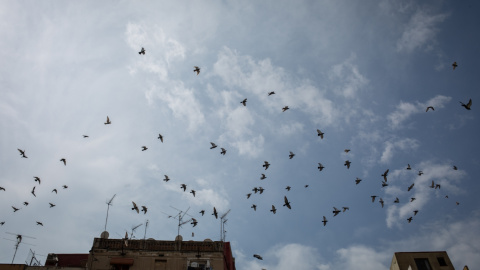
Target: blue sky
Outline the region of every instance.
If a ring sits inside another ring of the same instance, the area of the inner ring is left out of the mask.
[[[106,201],[116,194],[110,209],[107,230],[114,239],[149,219],[146,237],[172,241],[177,233],[177,221],[166,216],[178,214],[171,206],[186,211],[200,222],[194,229],[187,223],[180,230],[185,240],[220,239],[220,222],[211,215],[214,206],[221,213],[228,211],[226,240],[231,242],[238,269],[374,269],[388,269],[394,251],[446,250],[456,268],[480,263],[480,217],[476,176],[479,171],[477,134],[480,126],[476,105],[479,81],[475,65],[478,61],[478,3],[442,1],[390,1],[371,0],[365,1],[205,1],[86,1],[77,3],[6,1],[1,2],[0,47],[0,185],[6,189],[0,192],[0,234],[0,261],[6,263],[12,260],[15,242],[4,240],[16,238],[6,232],[35,237],[20,245],[15,262],[22,263],[31,247],[43,262],[48,253],[86,253],[105,227]],[[131,210],[132,201],[149,208],[146,215]],[[245,197],[255,187],[264,187],[264,193]],[[383,173],[389,168],[387,187],[382,187]],[[333,217],[333,207],[350,209]],[[141,240],[145,233],[145,224],[134,235]],[[282,207],[286,195],[293,209]],[[471,111],[460,106],[472,99]],[[24,149],[28,159],[21,158],[17,149]],[[323,140],[317,136],[317,128],[325,133]],[[265,160],[272,164],[267,171],[262,166]],[[319,161],[326,167],[321,173],[317,168]],[[432,179],[441,189],[430,189]],[[193,71],[194,65],[202,69],[198,76]],[[165,137],[163,144],[157,139],[159,132]],[[220,146],[227,150],[226,156],[220,155]],[[261,254],[264,260],[254,259],[253,254]],[[35,185],[37,198],[29,193]],[[344,165],[346,160],[352,161],[349,170]],[[41,178],[41,184],[34,182],[34,175]],[[329,220],[325,227],[322,223],[323,215]],[[113,124],[104,125],[107,115]],[[268,211],[275,204],[278,213]],[[210,150],[210,141],[219,146]],[[137,54],[143,46],[147,54]],[[66,157],[67,166],[58,161]],[[239,103],[247,97],[246,107]],[[172,180],[164,183],[164,174]],[[187,193],[179,187],[187,184]],[[384,199],[384,209],[377,200]],[[424,112],[429,105],[436,109]],[[14,214],[12,207],[22,208]],[[363,180],[355,186],[356,177]],[[290,150],[296,155],[288,159]],[[378,196],[373,204],[370,196]]]

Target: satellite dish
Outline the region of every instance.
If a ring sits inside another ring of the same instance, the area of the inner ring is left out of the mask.
[[[156,240],[153,238],[149,238],[146,240]]]
[[[205,242],[214,242],[210,239],[208,238],[203,241]]]
[[[100,236],[102,239],[108,239],[109,235],[110,234],[106,231],[103,231]]]
[[[181,235],[177,235],[175,238],[175,241],[183,241],[183,237]]]

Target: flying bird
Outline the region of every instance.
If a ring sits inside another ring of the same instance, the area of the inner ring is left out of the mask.
[[[349,207],[342,207],[344,213],[346,210],[349,210]]]
[[[289,159],[291,159],[296,155],[294,153],[290,151],[289,154],[290,152],[289,157]]]
[[[244,99],[244,100],[239,103],[243,104],[245,106],[246,106],[247,98]]]
[[[457,166],[453,165],[453,170],[458,170]]]
[[[324,225],[325,227],[326,225],[326,224],[328,221],[324,215],[323,217],[323,221],[322,221]]]
[[[200,68],[198,66],[194,66],[194,70],[193,71],[197,73],[198,76],[200,72]]]
[[[394,202],[395,203],[399,203],[399,198],[397,196]]]
[[[346,162],[345,160],[344,166],[347,166],[347,169],[351,168],[350,167],[351,162],[348,160]]]
[[[345,149],[344,152],[346,153],[348,153],[352,150],[348,149]]]
[[[265,175],[265,174],[262,173],[261,175],[262,175],[260,178],[260,180],[263,180],[267,178]]]
[[[420,211],[417,210],[412,211],[414,212],[414,216]]]
[[[286,106],[282,108],[282,112],[284,112],[290,108],[287,106]]]
[[[31,192],[36,198],[35,191],[35,186],[34,186]]]
[[[256,187],[255,187],[251,190],[254,191],[255,195],[258,191],[258,188]],[[248,196],[247,198],[249,197],[247,193],[247,197]],[[249,194],[250,194],[250,193],[249,192]]]
[[[430,109],[434,111],[435,110],[433,106],[428,106],[426,110],[427,113],[429,110]]]
[[[285,189],[288,191],[290,191],[291,187],[289,186],[288,185]]]
[[[325,168],[324,167],[321,163],[318,163],[319,166],[316,168],[320,169],[318,170],[321,171]]]
[[[192,193],[195,198],[196,191],[192,189],[190,192],[191,193]]]
[[[409,224],[410,222],[411,224],[411,222],[413,218],[414,217],[410,217],[407,219]]]
[[[268,93],[268,96],[275,94],[275,93],[276,92],[272,91]]]
[[[214,215],[217,220],[218,218],[218,214],[215,207],[214,206],[212,215]]]
[[[376,197],[378,196],[374,195],[372,197],[371,195],[372,200],[372,204],[374,202]]]
[[[413,197],[412,197],[410,201],[411,202],[412,202],[417,199]]]
[[[276,209],[274,205],[272,205],[272,209],[270,211],[274,213],[272,214],[276,214]]]
[[[205,212],[205,210],[201,210],[199,213],[203,214],[201,215],[203,216]]]
[[[141,211],[145,213],[143,214],[146,214],[148,209],[146,206],[142,206],[141,205],[142,209]]]
[[[383,176],[385,182],[387,182],[387,177],[389,170],[388,168],[381,176]]]
[[[138,213],[139,213],[139,209],[135,202],[132,201],[133,206],[132,209],[133,210],[134,210]]]
[[[111,124],[111,122],[108,116],[107,115],[107,119],[105,123],[103,124],[108,125],[106,124]]]
[[[57,189],[53,189],[52,192],[56,192],[54,193],[58,194]]]
[[[163,144],[163,137],[160,133],[158,136],[158,140],[159,138]]]
[[[362,180],[357,177],[355,181],[356,185],[358,185]]]
[[[265,167],[265,171],[266,170],[269,168],[270,164],[266,161],[264,161],[264,165],[261,166]]]
[[[49,203],[50,207],[51,208],[57,206],[55,204],[51,203]]]
[[[409,191],[414,187],[414,183],[413,183],[409,186],[407,191]]]
[[[246,194],[248,200],[250,198],[251,194],[252,193],[248,193],[249,194]]]
[[[186,190],[186,184],[181,184],[181,189],[182,187],[185,193]]]
[[[83,135],[83,138],[88,138],[90,136],[86,135]]]
[[[141,54],[145,55],[145,49],[142,47],[140,52],[137,53]]]
[[[290,203],[287,198],[288,197],[284,196],[284,200],[285,204],[284,202],[283,206],[287,206],[288,209],[291,209],[291,207]]]
[[[410,164],[407,164],[407,169],[406,167],[407,170],[411,170],[411,168]]]
[[[318,128],[317,130],[318,136],[322,138],[320,139],[323,139],[324,135],[323,131],[322,133]]]
[[[381,197],[379,201],[383,209],[384,205],[384,202],[382,198]]]
[[[472,99],[469,99],[469,102],[466,104],[462,103],[464,102],[459,102],[462,104],[460,105],[466,108],[464,109],[471,110],[471,108],[470,108],[472,104]]]
[[[163,180],[163,181],[168,182],[170,180],[168,176],[169,175],[164,175],[165,177]]]
[[[456,61],[454,61],[452,65],[453,69],[454,70],[455,70],[457,66],[458,66]]]
[[[253,210],[256,211],[256,207],[258,207],[254,204],[252,204],[251,208],[255,209]]]
[[[264,260],[263,259],[260,255],[256,254],[255,254],[252,256],[260,260]]]
[[[435,187],[436,190],[437,188],[440,189],[441,187],[441,185],[440,184],[436,184]]]
[[[382,181],[382,188],[388,186],[388,184],[386,182]]]
[[[211,145],[210,149],[213,149],[217,147],[217,145],[215,143],[211,142],[210,141]]]
[[[259,189],[258,189],[260,194],[262,194],[265,189],[263,187],[259,187]]]
[[[63,158],[59,160],[64,163],[65,167],[66,165],[66,160],[67,159]]]
[[[17,149],[20,153],[20,154],[22,157],[23,158],[28,158],[25,154],[25,150]]]
[[[34,181],[38,182],[40,184],[41,183],[41,179],[39,177],[35,176],[34,179]]]
[[[13,206],[12,206],[14,212],[15,212],[19,210],[21,210],[17,208]]]
[[[432,182],[430,186],[429,187],[431,188],[435,188],[435,185],[433,179]]]
[[[5,188],[1,187],[0,186],[0,190],[6,191],[5,190]]]
[[[334,214],[334,216],[338,215],[341,211],[335,207],[332,207],[335,209],[332,211]]]
[[[25,201],[23,204],[26,206],[30,205],[29,204],[29,203]]]
[[[192,226],[194,227],[198,224],[197,220],[194,218],[192,218],[192,222],[190,224],[194,225]]]
[[[309,187],[309,186],[308,184],[303,187],[307,188]]]
[[[419,171],[418,174],[420,176],[424,174],[423,171]]]
[[[0,222],[0,224],[2,227],[5,223],[5,221],[1,221],[3,222]]]
[[[61,186],[64,188],[62,189],[67,189],[69,187],[66,185]]]
[[[142,146],[142,151],[146,151],[148,148],[146,146]]]
[[[221,148],[221,150],[220,154],[225,155],[226,153],[226,149],[225,148]]]
[[[43,223],[41,222],[36,221],[36,225],[44,226],[43,225]]]

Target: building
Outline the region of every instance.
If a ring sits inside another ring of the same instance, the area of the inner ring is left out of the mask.
[[[221,241],[213,241],[209,239],[202,241],[183,241],[182,236],[177,236],[175,241],[154,240],[154,239],[141,240],[121,239],[95,238],[93,244],[87,264],[87,269],[98,270],[108,270],[112,269],[119,270],[209,270],[235,270],[235,262],[231,250],[230,243]]]
[[[393,257],[391,263],[390,270],[455,270],[446,251],[434,251],[432,252],[396,252]]]

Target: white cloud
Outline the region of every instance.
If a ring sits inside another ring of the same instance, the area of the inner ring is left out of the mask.
[[[257,157],[263,152],[263,148],[265,140],[263,136],[261,134],[248,140],[240,140],[232,143],[233,146],[238,149],[240,155],[248,155],[252,157]]]
[[[406,139],[402,139],[394,141],[386,141],[385,144],[385,148],[380,159],[380,163],[384,163],[385,164],[390,162],[393,157],[396,150],[408,151],[409,150],[414,150],[418,148],[419,144],[418,140],[409,138],[404,138]]]
[[[416,49],[430,45],[434,42],[436,35],[438,31],[437,25],[445,20],[448,16],[444,14],[431,15],[423,10],[418,10],[412,17],[406,26],[404,31],[401,37],[397,42],[397,52],[406,52],[408,53],[413,51]]]
[[[341,63],[334,66],[329,75],[330,80],[334,81],[334,85],[341,85],[338,87],[336,87],[334,91],[339,94],[346,98],[352,98],[356,97],[358,90],[367,85],[369,81],[360,73],[357,66],[352,63],[356,58],[356,54],[352,54],[348,59]]]

